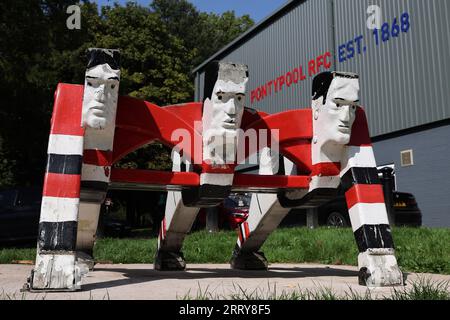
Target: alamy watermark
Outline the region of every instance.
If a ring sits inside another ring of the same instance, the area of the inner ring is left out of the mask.
[[[171,141],[179,141],[172,150],[181,153],[181,161],[200,165],[205,162],[205,159],[213,165],[247,164],[254,165],[261,164],[261,161],[265,162],[270,161],[276,166],[278,162],[279,148],[279,129],[249,129],[245,131],[239,128],[228,134],[217,134],[212,130],[201,131],[202,122],[194,121],[194,130],[198,132],[202,132],[202,135],[192,135],[189,130],[181,128],[173,131],[171,137]],[[190,158],[187,154],[181,150],[188,150],[193,153]],[[260,156],[264,152],[264,157]]]
[[[381,29],[382,21],[382,11],[380,7],[376,5],[372,5],[368,6],[367,11],[366,11],[369,16],[366,24],[368,29],[372,30],[377,29]]]
[[[70,30],[75,30],[73,29],[80,30],[81,28],[81,10],[80,6],[76,5],[71,5],[67,7],[66,13],[71,15],[66,19],[66,27]]]

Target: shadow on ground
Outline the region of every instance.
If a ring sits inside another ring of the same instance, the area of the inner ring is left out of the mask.
[[[169,279],[191,279],[196,280],[211,278],[211,279],[218,278],[261,278],[265,279],[278,278],[295,278],[318,277],[328,276],[345,277],[357,277],[359,272],[355,271],[332,268],[299,268],[295,267],[291,268],[274,267],[269,269],[268,271],[240,270],[217,268],[194,268],[189,268],[185,271],[162,271],[139,269],[105,268],[94,268],[94,272],[98,271],[120,273],[127,278],[97,283],[91,283],[83,284],[82,291],[86,291],[98,289],[103,289],[132,284]]]

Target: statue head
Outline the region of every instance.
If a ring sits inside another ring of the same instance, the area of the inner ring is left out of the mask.
[[[246,85],[248,81],[248,69],[246,65],[231,63],[214,61],[207,66],[205,73],[204,103],[203,112],[203,132],[204,142],[207,146],[212,140],[216,140],[215,147],[221,147],[217,140],[221,140],[228,150],[222,156],[228,161],[234,160],[235,147],[238,130],[240,128],[245,102]]]
[[[315,77],[313,81],[313,95],[312,100],[314,131],[314,138],[323,145],[330,142],[335,144],[344,145],[348,144],[350,140],[351,131],[355,118],[356,112],[356,108],[359,102],[359,78],[357,74],[344,72],[324,72]]]
[[[88,64],[85,76],[85,81],[83,102],[82,115],[82,126],[99,130],[104,129],[109,126],[114,125],[117,107],[118,93],[120,77],[119,54],[119,50],[101,49],[94,48],[88,50]]]

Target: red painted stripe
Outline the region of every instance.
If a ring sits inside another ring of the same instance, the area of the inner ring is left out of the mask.
[[[163,238],[164,240],[166,236],[166,218],[164,217],[162,221]]]
[[[329,162],[325,163],[318,163],[313,165],[311,176],[317,176],[319,175],[324,176],[337,176],[339,175],[341,170],[341,166],[339,162]]]
[[[199,186],[200,181],[199,174],[192,172],[173,172],[146,170],[112,168],[111,182],[132,183],[137,183],[155,185],[169,185],[192,186]],[[235,173],[234,176],[233,186],[243,188],[259,187],[262,188],[309,188],[309,184],[311,179],[309,176],[270,176],[246,174],[241,174]]]
[[[113,157],[112,151],[93,150],[89,149],[85,149],[83,152],[83,163],[92,165],[103,166],[111,166],[112,162],[112,155]]]
[[[352,208],[355,204],[362,203],[384,203],[384,197],[383,192],[382,185],[378,184],[356,184],[350,189],[345,193],[348,209]]]
[[[309,188],[309,184],[311,179],[309,176],[274,176],[246,174],[240,174],[236,173],[234,176],[233,187],[250,188],[250,187],[273,188]]]
[[[82,102],[83,98],[84,86],[80,85],[66,84],[59,83],[56,91],[50,130],[51,134],[60,134],[80,136],[84,136],[84,130],[81,125]]]
[[[61,174],[50,173],[46,173],[44,183],[43,196],[55,197],[68,198],[79,198],[80,194],[80,187],[81,175]]]
[[[200,181],[198,173],[188,172],[171,172],[151,170],[123,169],[112,168],[111,181],[114,182],[121,182],[138,183],[156,185],[172,185],[195,186],[199,186]]]
[[[203,162],[202,165],[202,173],[210,173],[227,174],[233,174],[236,166],[236,164],[230,164],[216,165],[212,165],[205,162]]]
[[[248,239],[250,233],[249,229],[248,222],[245,221],[243,224],[244,225],[245,233],[245,238]]]

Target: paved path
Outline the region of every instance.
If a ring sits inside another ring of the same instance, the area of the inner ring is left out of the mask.
[[[321,288],[330,288],[338,295],[344,295],[351,288],[353,292],[364,295],[368,289],[358,284],[356,267],[348,266],[330,266],[314,264],[271,264],[268,271],[243,271],[231,270],[228,264],[189,264],[186,272],[161,272],[153,270],[152,265],[140,264],[96,264],[95,269],[82,279],[82,291],[73,293],[39,293],[19,292],[34,266],[26,265],[0,265],[0,299],[66,299],[70,300],[79,299],[159,299],[157,300],[192,298],[209,294],[215,299],[229,298],[231,294],[240,292],[239,287],[243,288],[247,293],[258,292],[259,296],[266,297],[276,289],[277,296],[283,292],[291,292],[298,289],[316,291]],[[408,274],[407,283],[414,281],[421,277],[430,278],[434,281],[450,281],[450,275],[418,274]],[[375,288],[370,290],[372,298],[389,295],[391,288]],[[411,287],[410,283],[406,288]]]

